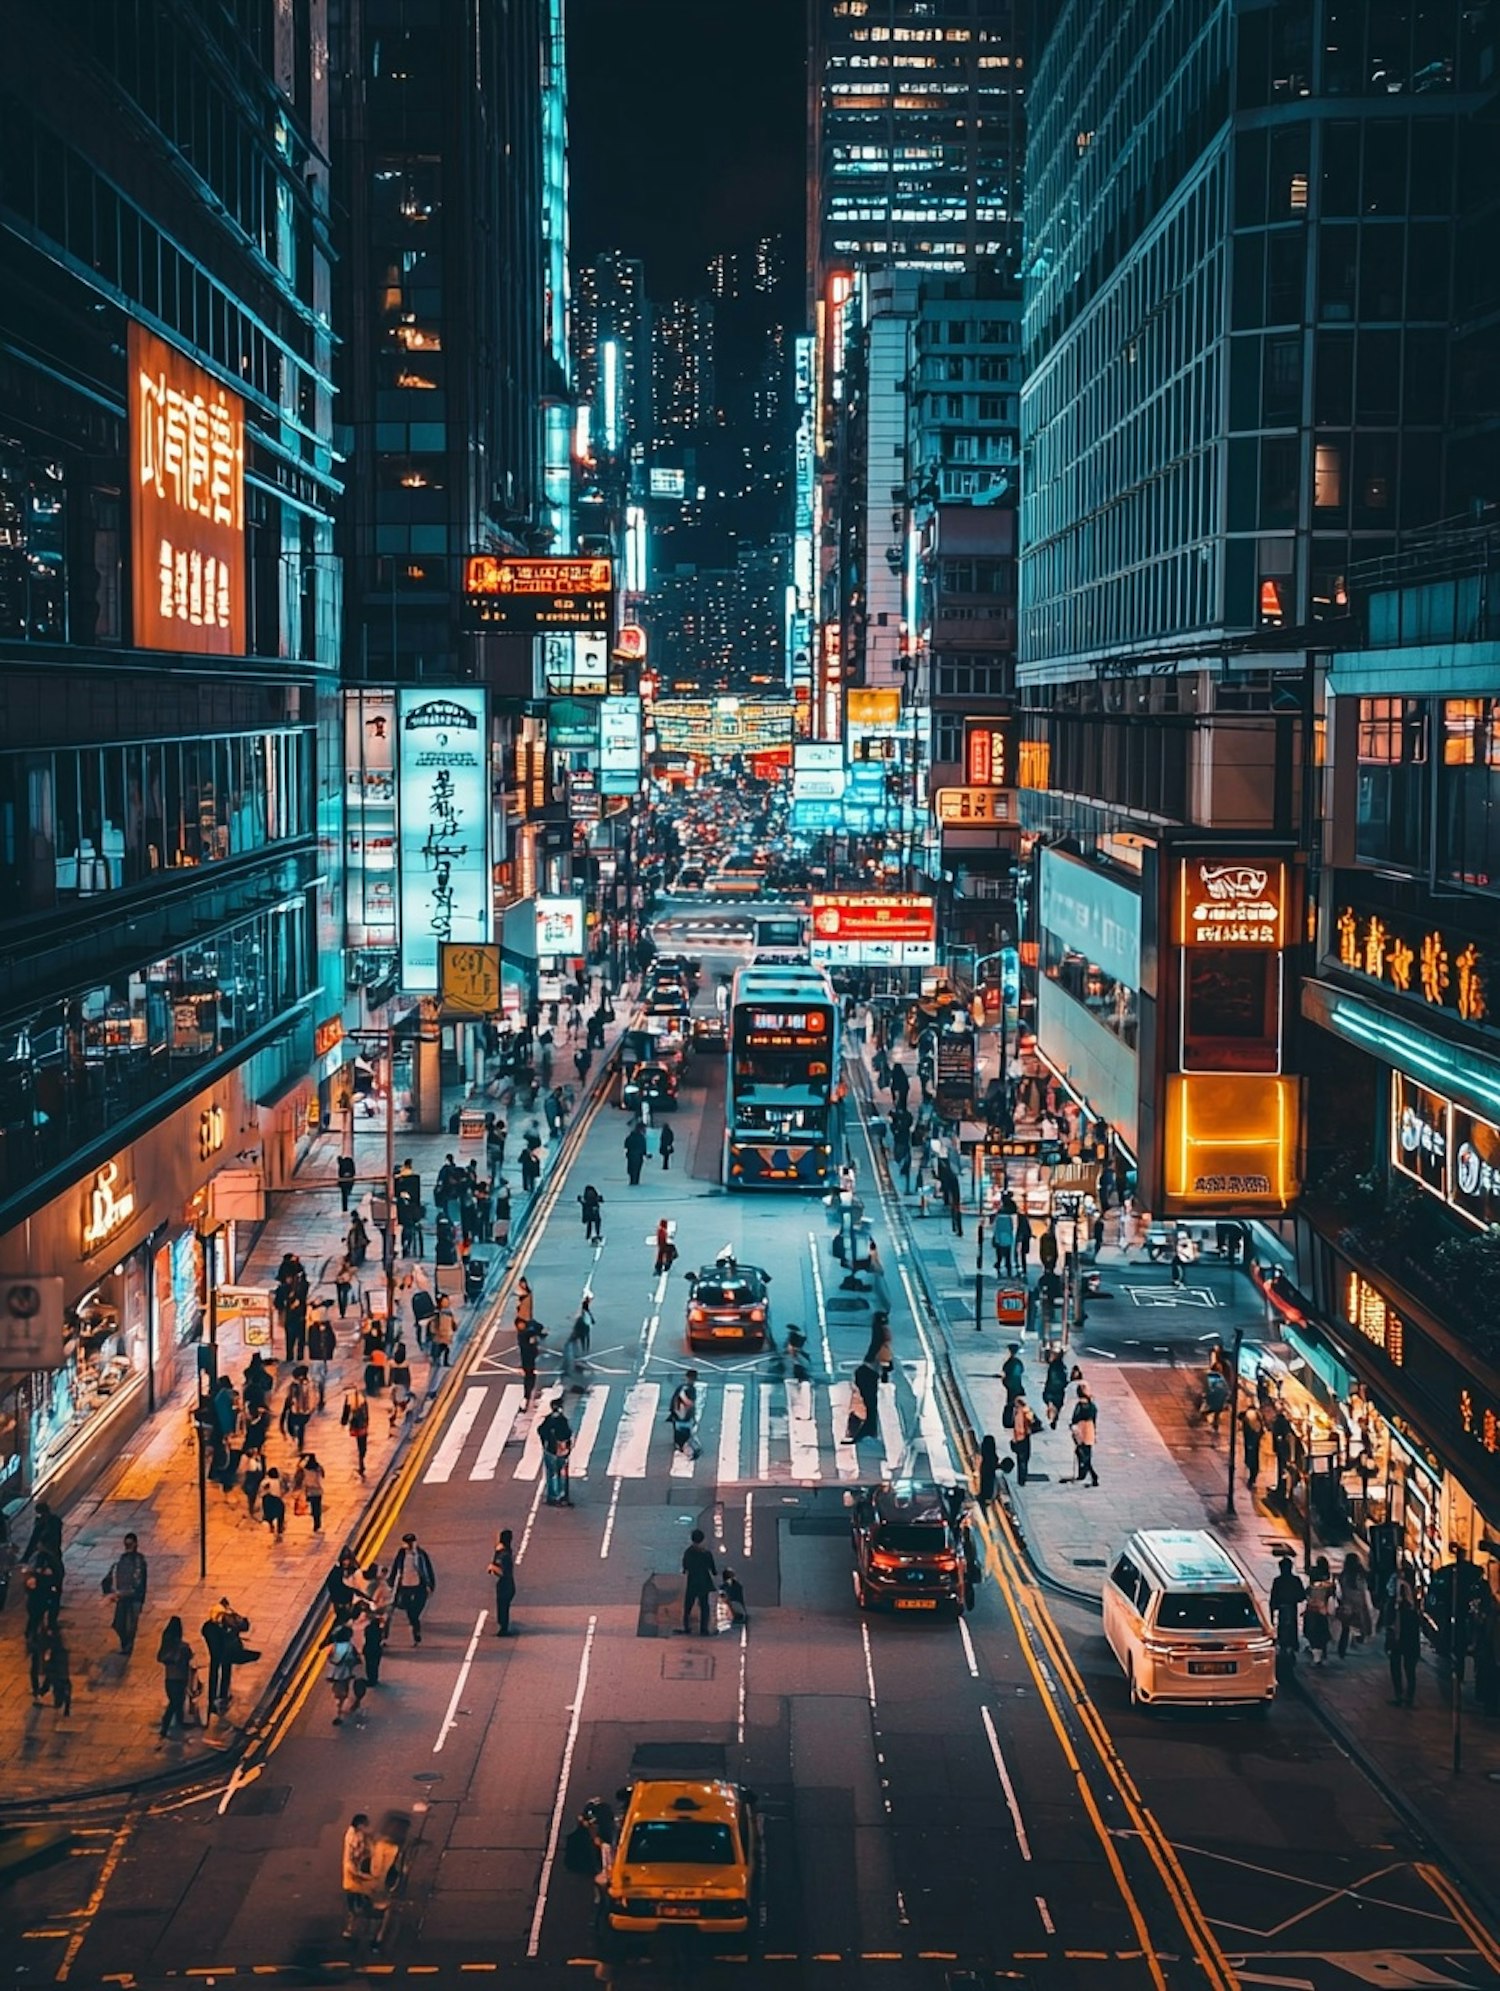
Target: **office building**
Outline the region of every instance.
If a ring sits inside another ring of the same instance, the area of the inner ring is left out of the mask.
[[[232,1277],[267,1188],[286,1182],[316,1088],[314,1040],[342,1008],[337,668],[340,600],[332,521],[344,469],[334,445],[328,113],[321,4],[299,9],[295,32],[263,9],[182,10],[167,31],[147,0],[69,13],[22,0],[8,9],[0,91],[0,760],[0,1279],[26,1281],[41,1299],[35,1364],[0,1387],[0,1504],[81,1487],[194,1362],[209,1281]]]
[[[714,305],[708,300],[680,298],[653,305],[651,312],[652,442],[669,447],[689,441],[716,418]]]
[[[626,457],[633,446],[647,442],[651,435],[653,382],[651,322],[643,263],[618,251],[607,250],[577,264],[574,272],[573,351],[577,399],[588,411],[590,449],[595,456]]]

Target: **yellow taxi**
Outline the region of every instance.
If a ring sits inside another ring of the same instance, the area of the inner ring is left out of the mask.
[[[759,1830],[753,1793],[730,1782],[643,1779],[629,1789],[604,1888],[606,1918],[612,1931],[645,1933],[683,1925],[718,1934],[744,1932],[750,1928],[759,1866]]]

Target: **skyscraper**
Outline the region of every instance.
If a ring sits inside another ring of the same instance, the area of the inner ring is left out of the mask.
[[[646,442],[650,434],[652,397],[652,346],[644,267],[640,261],[612,249],[578,264],[574,273],[573,346],[577,399],[591,411],[593,447],[609,455],[626,455],[633,444]]]
[[[654,305],[651,312],[652,440],[660,445],[686,441],[713,419],[715,408],[715,313],[711,300],[678,298]]]

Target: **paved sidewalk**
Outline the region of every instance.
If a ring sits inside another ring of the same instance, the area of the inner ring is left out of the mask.
[[[338,1421],[346,1387],[364,1377],[355,1300],[345,1323],[329,1305],[339,1342],[322,1411],[313,1416],[305,1441],[327,1470],[322,1533],[288,1505],[285,1536],[277,1539],[249,1512],[243,1491],[207,1487],[207,1579],[199,1578],[198,1450],[191,1417],[196,1381],[190,1368],[170,1401],[131,1434],[119,1458],[64,1514],[65,1581],[60,1625],[71,1656],[72,1712],[33,1702],[24,1639],[24,1595],[18,1573],[0,1620],[0,1751],[9,1769],[0,1803],[14,1805],[121,1787],[210,1765],[233,1748],[303,1629],[341,1545],[359,1534],[361,1523],[422,1410],[429,1363],[408,1334],[415,1396],[412,1415],[392,1429],[389,1393],[372,1399],[366,1478],[358,1478],[354,1443]],[[290,1192],[274,1195],[272,1213],[235,1283],[269,1290],[284,1252],[298,1252],[316,1292],[334,1293],[325,1276],[337,1260],[347,1227],[334,1177],[340,1141],[333,1133],[313,1142]],[[163,1743],[157,1734],[165,1697],[156,1651],[168,1617],[179,1614],[206,1679],[206,1655],[199,1627],[221,1595],[252,1621],[244,1640],[261,1658],[236,1670],[229,1714]],[[133,1531],[149,1564],[149,1592],[132,1656],[120,1653],[101,1581]],[[457,1361],[477,1324],[489,1321],[504,1289],[504,1255],[490,1245],[491,1271],[479,1301],[463,1304],[461,1269],[445,1267],[439,1283],[455,1300]],[[528,1205],[521,1193],[517,1160],[525,1131],[535,1121],[543,1133],[544,1192],[562,1144],[547,1141],[539,1103],[536,1113],[499,1109],[510,1124],[505,1167],[513,1198],[512,1246],[520,1240]],[[484,1148],[452,1134],[397,1133],[396,1159],[412,1158],[430,1207],[432,1182],[448,1151],[463,1163]],[[267,1457],[290,1483],[297,1453],[277,1427],[287,1365],[279,1360]],[[249,1358],[237,1319],[220,1322],[219,1367],[238,1382]],[[355,1137],[359,1174],[376,1175],[384,1168],[384,1133],[362,1131]],[[363,1269],[382,1308],[385,1286],[367,1187],[359,1204],[371,1233],[371,1253]],[[631,1008],[621,996],[603,1055],[596,1052],[590,1088],[597,1087]],[[571,1042],[559,1032],[555,1076],[575,1091]],[[29,1507],[12,1525],[18,1547],[24,1547],[33,1516]],[[462,1093],[445,1098],[444,1118]]]
[[[1007,1478],[1006,1498],[1031,1561],[1046,1580],[1093,1605],[1124,1539],[1137,1527],[1211,1527],[1235,1548],[1265,1592],[1276,1572],[1275,1551],[1290,1545],[1301,1570],[1303,1545],[1293,1523],[1259,1491],[1252,1493],[1236,1458],[1235,1513],[1227,1513],[1229,1420],[1218,1435],[1198,1414],[1199,1369],[1164,1364],[1150,1354],[1151,1326],[1169,1317],[1144,1306],[1141,1358],[1133,1361],[1113,1334],[1111,1354],[1091,1351],[1087,1324],[1070,1351],[1098,1404],[1097,1489],[1073,1483],[1074,1454],[1066,1429],[1076,1385],[1055,1433],[1044,1429],[1033,1441],[1032,1469],[1024,1489]],[[1393,1707],[1382,1636],[1378,1633],[1340,1662],[1333,1650],[1322,1669],[1302,1658],[1296,1683],[1343,1743],[1420,1825],[1490,1913],[1500,1919],[1500,1884],[1487,1849],[1493,1845],[1500,1766],[1500,1720],[1485,1718],[1466,1684],[1462,1709],[1463,1772],[1452,1772],[1452,1698],[1431,1649],[1424,1649],[1415,1708]],[[1001,1435],[1005,1395],[999,1369],[1009,1341],[1019,1341],[1027,1365],[1028,1399],[1039,1416],[1044,1368],[1035,1339],[997,1328],[993,1314],[994,1272],[986,1250],[984,1329],[975,1333],[972,1301],[975,1253],[972,1217],[962,1238],[952,1234],[942,1209],[911,1194],[903,1197],[911,1259],[920,1269],[941,1322],[976,1434]],[[1248,1340],[1271,1346],[1264,1304],[1244,1271],[1208,1260],[1196,1267],[1196,1279],[1211,1286],[1217,1303],[1202,1319],[1203,1334],[1230,1338],[1239,1326]],[[1170,1289],[1170,1269],[1108,1244],[1098,1258],[1106,1287],[1128,1281],[1148,1296],[1153,1286]],[[1172,1312],[1173,1340],[1194,1339],[1181,1311]],[[1347,1545],[1324,1550],[1336,1572]]]

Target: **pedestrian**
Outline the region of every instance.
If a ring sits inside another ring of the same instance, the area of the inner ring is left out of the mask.
[[[562,1126],[562,1102],[560,1089],[548,1091],[543,1103],[549,1138],[554,1140],[560,1137]]]
[[[1257,1483],[1260,1467],[1263,1436],[1263,1427],[1260,1412],[1255,1404],[1251,1403],[1241,1415],[1241,1443],[1247,1486],[1254,1490]]]
[[[321,1534],[326,1474],[315,1454],[308,1452],[301,1457],[293,1480],[294,1510],[300,1512],[304,1504],[311,1517],[313,1534]]]
[[[796,1323],[788,1323],[785,1332],[785,1345],[787,1357],[792,1366],[793,1379],[800,1382],[810,1380],[811,1372],[807,1348],[807,1336]]]
[[[1019,1276],[1024,1280],[1029,1277],[1029,1258],[1032,1246],[1034,1233],[1032,1224],[1025,1211],[1017,1211],[1015,1229],[1015,1245]]]
[[[1273,1496],[1279,1501],[1285,1501],[1289,1495],[1291,1482],[1291,1465],[1295,1434],[1284,1404],[1278,1399],[1275,1403],[1269,1425],[1269,1435],[1276,1467],[1276,1482]]]
[[[910,1078],[899,1059],[892,1062],[889,1071],[889,1087],[894,1107],[905,1110],[910,1088]]]
[[[572,1447],[572,1429],[564,1410],[564,1398],[560,1396],[552,1399],[547,1417],[542,1420],[538,1433],[541,1446],[546,1483],[546,1504],[572,1507],[569,1486],[568,1462]]]
[[[329,1650],[325,1666],[325,1676],[329,1684],[334,1705],[332,1725],[341,1725],[359,1665],[352,1624],[347,1616],[337,1616],[328,1640]]]
[[[1093,1461],[1093,1456],[1097,1433],[1097,1408],[1087,1385],[1079,1384],[1077,1398],[1070,1422],[1070,1428],[1075,1448],[1075,1482],[1098,1488],[1099,1480]]]
[[[148,1563],[138,1547],[138,1538],[133,1532],[123,1537],[123,1550],[103,1579],[103,1594],[114,1597],[112,1624],[122,1654],[129,1656],[133,1650],[141,1613],[146,1601],[148,1584]]]
[[[504,1637],[512,1635],[510,1619],[511,1608],[516,1594],[515,1561],[513,1546],[513,1531],[507,1528],[500,1531],[492,1556],[488,1572],[495,1581],[496,1636]]]
[[[62,1714],[70,1714],[72,1703],[72,1682],[69,1650],[64,1636],[59,1628],[51,1627],[48,1632],[43,1660],[42,1681],[44,1691],[51,1695],[55,1711]]]
[[[157,1658],[163,1669],[163,1684],[166,1704],[159,1726],[159,1734],[164,1739],[174,1725],[182,1731],[187,1728],[187,1703],[195,1669],[193,1648],[185,1638],[181,1616],[175,1615],[168,1620],[159,1643]]]
[[[986,1432],[981,1441],[979,1460],[977,1498],[981,1507],[988,1508],[994,1501],[998,1487],[999,1469],[998,1448],[994,1436]]]
[[[284,1536],[286,1508],[284,1483],[278,1468],[273,1465],[266,1472],[260,1488],[261,1517],[271,1534],[278,1539]]]
[[[655,1263],[654,1270],[656,1275],[669,1274],[679,1254],[672,1237],[672,1226],[668,1219],[663,1218],[658,1221],[655,1236]]]
[[[436,1297],[436,1306],[430,1322],[429,1333],[431,1357],[445,1368],[451,1366],[452,1349],[456,1333],[456,1321],[448,1295],[440,1291]]]
[[[1363,1644],[1373,1629],[1373,1617],[1368,1580],[1364,1565],[1358,1553],[1349,1552],[1345,1559],[1336,1584],[1335,1611],[1339,1625],[1338,1657],[1346,1658],[1351,1636],[1356,1644]]]
[[[529,1195],[535,1188],[542,1172],[542,1162],[539,1145],[539,1135],[529,1131],[521,1155],[521,1166],[523,1189]]]
[[[361,1215],[356,1211],[351,1221],[347,1234],[346,1243],[347,1253],[352,1265],[357,1271],[364,1263],[369,1247],[369,1233]]]
[[[308,1421],[312,1413],[314,1398],[308,1370],[304,1363],[294,1367],[284,1398],[279,1421],[280,1429],[296,1450],[301,1451]]]
[[[1417,1667],[1420,1659],[1422,1620],[1412,1563],[1406,1559],[1388,1582],[1385,1642],[1392,1688],[1392,1704],[1413,1707]]]
[[[734,1570],[726,1566],[721,1575],[719,1588],[729,1610],[731,1622],[748,1626],[749,1617],[742,1583]]]
[[[1320,1555],[1313,1565],[1307,1588],[1303,1624],[1304,1636],[1316,1666],[1324,1666],[1330,1638],[1330,1610],[1333,1593],[1333,1585],[1327,1558]]]
[[[1296,1574],[1290,1552],[1283,1552],[1278,1555],[1278,1574],[1271,1584],[1268,1601],[1275,1626],[1279,1659],[1288,1669],[1295,1666],[1299,1649],[1299,1613],[1307,1593],[1301,1578]]]
[[[252,1448],[247,1446],[241,1461],[241,1486],[246,1498],[247,1514],[253,1521],[256,1517],[256,1506],[266,1470],[266,1463],[263,1450],[258,1446]]]
[[[325,1581],[325,1592],[336,1615],[349,1616],[352,1612],[356,1597],[363,1594],[363,1586],[357,1561],[352,1548],[346,1545],[340,1552]]]
[[[675,1148],[675,1133],[671,1124],[664,1122],[660,1129],[659,1140],[659,1148],[662,1159],[662,1166],[665,1171],[669,1166],[670,1160]]]
[[[1011,1407],[1010,1426],[1011,1446],[1016,1468],[1017,1484],[1023,1487],[1028,1481],[1033,1434],[1039,1427],[1039,1421],[1032,1416],[1023,1391],[1017,1394]]]
[[[393,1589],[395,1606],[408,1618],[414,1645],[422,1643],[421,1616],[436,1586],[435,1570],[428,1552],[419,1545],[415,1533],[409,1532],[402,1537],[402,1545],[392,1564],[389,1580]]]
[[[536,1371],[542,1331],[533,1320],[520,1321],[519,1317],[516,1326],[517,1349],[523,1376],[524,1399],[528,1404],[536,1386]]]
[[[851,1385],[845,1442],[857,1444],[867,1439],[879,1439],[879,1374],[867,1361],[856,1368]]]
[[[366,1478],[366,1459],[369,1436],[369,1404],[365,1393],[355,1384],[346,1389],[340,1422],[348,1430],[356,1448],[358,1477]]]
[[[581,1209],[586,1244],[596,1244],[602,1241],[602,1196],[594,1185],[587,1184],[578,1199]]]
[[[1002,1420],[1009,1425],[1015,1398],[1023,1393],[1025,1384],[1025,1370],[1018,1343],[1008,1344],[1007,1355],[1000,1374],[1005,1393],[1005,1407]]]
[[[320,1411],[325,1407],[328,1378],[337,1347],[336,1331],[324,1308],[320,1305],[309,1323],[307,1342],[308,1359],[317,1392],[317,1407]]]
[[[1015,1247],[1016,1215],[1015,1205],[1006,1198],[995,1213],[993,1220],[992,1241],[996,1276],[1013,1276]]]
[[[679,1452],[687,1451],[695,1461],[701,1454],[701,1447],[696,1435],[696,1426],[699,1414],[698,1393],[698,1371],[694,1368],[689,1368],[670,1399],[667,1416],[673,1428],[674,1449]]]
[[[894,1364],[894,1354],[889,1315],[886,1311],[877,1311],[873,1316],[870,1340],[864,1358],[865,1364],[877,1372],[881,1382],[889,1382]]]
[[[593,1320],[589,1297],[585,1295],[572,1324],[562,1355],[562,1374],[569,1375],[587,1370]]]
[[[44,1623],[49,1630],[56,1631],[59,1619],[64,1575],[60,1558],[47,1549],[39,1547],[25,1564],[26,1622],[28,1632]]]
[[[647,1143],[642,1125],[637,1120],[632,1126],[623,1144],[626,1160],[628,1181],[631,1186],[639,1186],[644,1161],[647,1151]]]
[[[367,1814],[356,1811],[345,1833],[342,1844],[341,1866],[345,1916],[342,1934],[345,1940],[354,1938],[373,1914],[372,1900],[374,1847]]]
[[[412,1401],[412,1377],[410,1360],[404,1339],[398,1339],[391,1353],[389,1380],[392,1393],[389,1414],[389,1428],[394,1431],[407,1414]]]
[[[1187,1266],[1193,1261],[1193,1246],[1191,1237],[1183,1226],[1179,1225],[1174,1234],[1171,1275],[1171,1282],[1175,1288],[1183,1284]]]
[[[340,1319],[347,1318],[349,1302],[359,1275],[347,1251],[339,1257],[332,1274],[338,1311]]]
[[[1060,1351],[1054,1350],[1049,1359],[1043,1386],[1042,1398],[1046,1411],[1050,1430],[1055,1430],[1066,1399],[1066,1389],[1069,1378],[1065,1359]]]
[[[349,1213],[351,1196],[354,1188],[356,1171],[353,1156],[339,1156],[336,1172],[341,1201],[341,1208],[344,1214]]]
[[[493,1241],[502,1248],[508,1249],[512,1218],[512,1200],[509,1186],[503,1177],[496,1177],[494,1185],[494,1210]]]
[[[535,1311],[534,1291],[527,1277],[522,1275],[517,1285],[515,1303],[515,1323],[518,1329],[523,1323],[529,1323],[534,1319]]]
[[[1037,1251],[1039,1264],[1043,1273],[1048,1274],[1055,1272],[1059,1257],[1059,1244],[1054,1220],[1049,1220],[1038,1242]]]
[[[257,1411],[264,1410],[269,1404],[274,1393],[275,1373],[256,1349],[242,1379],[242,1393],[248,1417],[253,1419]],[[253,1434],[248,1442],[254,1442]]]
[[[714,1557],[706,1545],[704,1530],[693,1529],[688,1547],[683,1552],[681,1566],[685,1581],[681,1632],[685,1635],[691,1632],[691,1618],[695,1605],[698,1611],[700,1635],[708,1636],[710,1632],[709,1617],[711,1600],[718,1571]]]
[[[354,1599],[352,1621],[363,1674],[363,1685],[378,1687],[386,1633],[386,1619],[374,1606],[368,1596],[359,1596]]]
[[[234,1665],[261,1656],[244,1646],[243,1634],[251,1629],[250,1620],[233,1607],[227,1597],[221,1597],[200,1628],[208,1652],[208,1712],[226,1713],[232,1693]]]

